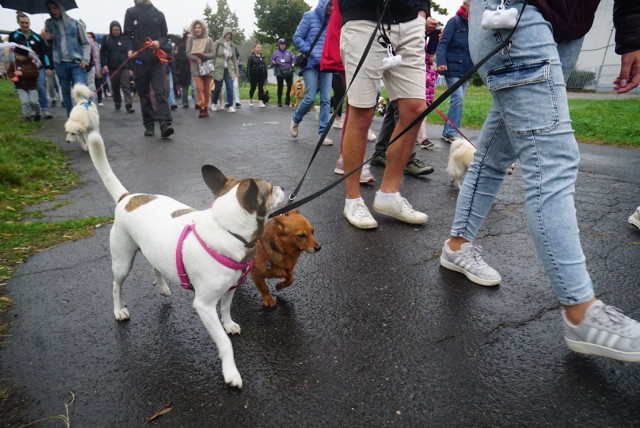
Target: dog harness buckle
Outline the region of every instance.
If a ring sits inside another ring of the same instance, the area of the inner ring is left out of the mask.
[[[187,290],[195,291],[191,283],[185,268],[182,255],[183,244],[188,235],[192,232],[200,244],[207,252],[210,256],[223,265],[228,268],[236,270],[242,270],[242,273],[237,283],[228,290],[233,290],[237,288],[245,282],[248,275],[254,265],[253,259],[246,263],[238,262],[230,258],[219,253],[207,245],[196,231],[194,223],[187,223],[183,229],[179,238],[176,249],[176,266],[182,287]]]

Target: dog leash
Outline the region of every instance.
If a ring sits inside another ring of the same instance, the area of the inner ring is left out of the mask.
[[[207,245],[197,232],[194,223],[187,223],[183,229],[179,238],[176,249],[176,266],[182,287],[187,290],[195,291],[191,283],[183,262],[182,250],[184,242],[190,233],[192,232],[200,244],[207,252],[213,258],[227,268],[235,270],[241,270],[242,274],[236,284],[229,288],[229,290],[234,290],[244,283],[249,273],[254,266],[254,262],[253,258],[246,263],[238,262],[230,258],[219,253]]]
[[[447,123],[455,130],[467,141],[473,146],[476,147],[476,145],[468,138],[462,132],[446,115],[439,110],[439,109],[435,108],[434,111]]]
[[[451,86],[400,132],[386,145],[383,150],[374,152],[373,156],[367,159],[354,169],[347,173],[324,188],[302,199],[295,201],[290,197],[288,205],[270,214],[269,218],[282,214],[305,204],[332,189],[359,170],[376,156],[385,153],[390,145],[394,143],[411,129],[418,124],[430,113],[435,109],[464,83],[472,77],[478,69],[482,66],[492,57],[507,46],[511,41],[513,35],[518,27],[521,18],[529,0],[525,0],[514,27],[503,41],[478,62],[457,81]],[[326,127],[313,155],[310,163],[305,172],[301,181],[296,188],[296,194],[299,189],[320,146],[324,136],[330,131]],[[375,31],[364,53],[368,53]],[[358,65],[357,71],[364,61],[364,54]],[[337,113],[335,110],[330,120],[333,120]],[[293,197],[295,200],[295,193]]]

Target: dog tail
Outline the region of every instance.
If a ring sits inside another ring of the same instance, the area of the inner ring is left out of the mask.
[[[73,88],[72,95],[74,100],[74,104],[85,99],[92,98],[93,96],[93,92],[85,85],[81,84],[77,84],[73,86]]]
[[[104,142],[99,132],[93,131],[89,133],[87,138],[88,150],[93,163],[107,190],[116,203],[129,193],[127,191],[115,175],[112,170],[108,161],[105,150]]]

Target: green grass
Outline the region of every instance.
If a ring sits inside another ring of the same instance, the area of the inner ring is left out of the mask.
[[[110,218],[93,218],[77,219],[52,223],[30,220],[41,218],[43,214],[41,210],[28,210],[35,204],[50,201],[79,183],[79,177],[71,168],[67,159],[59,148],[47,142],[29,136],[43,124],[20,121],[22,117],[19,100],[9,81],[0,81],[0,295],[4,297],[4,287],[15,267],[34,253],[63,242],[89,236],[96,224],[110,221]],[[10,303],[8,298],[0,297],[0,312],[6,311]],[[0,336],[4,332],[0,326]]]

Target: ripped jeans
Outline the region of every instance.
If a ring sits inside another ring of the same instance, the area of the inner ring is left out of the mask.
[[[494,55],[479,71],[493,97],[491,108],[478,139],[476,154],[458,197],[451,234],[473,242],[498,193],[510,164],[519,160],[524,179],[525,207],[527,224],[539,256],[561,304],[568,305],[586,302],[594,296],[593,285],[586,268],[585,258],[581,246],[574,202],[575,184],[578,170],[579,152],[570,120],[565,81],[575,65],[583,39],[556,44],[550,27],[535,6],[528,4],[509,47]],[[488,7],[494,10],[500,4],[500,0],[474,0],[471,8],[469,45],[473,61],[477,62],[506,37],[510,30],[484,30],[480,26],[483,11]],[[523,0],[514,0],[508,6],[522,10]]]

